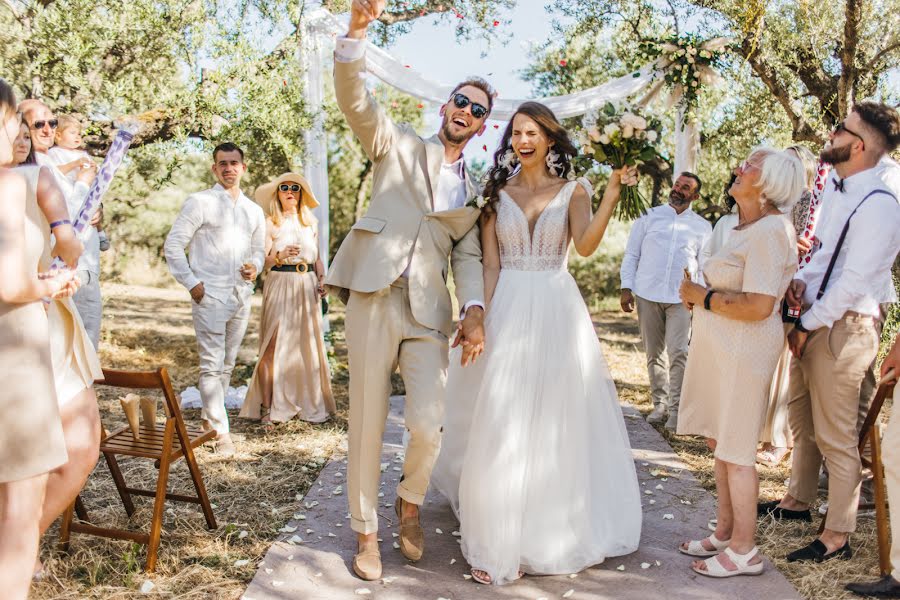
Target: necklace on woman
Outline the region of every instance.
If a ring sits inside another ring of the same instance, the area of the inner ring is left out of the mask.
[[[738,222],[740,223],[734,227],[734,230],[742,230],[760,220],[769,214],[770,214],[770,205],[767,204],[763,209],[762,213],[754,219],[742,222]]]

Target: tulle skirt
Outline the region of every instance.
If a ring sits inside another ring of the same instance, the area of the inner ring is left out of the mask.
[[[616,391],[588,312],[576,284],[567,271],[502,271],[486,319],[486,350],[476,365],[460,368],[458,351],[451,356],[442,449],[431,482],[448,498],[461,523],[462,551],[472,567],[487,571],[498,585],[515,579],[519,568],[529,574],[561,574],[578,572],[609,557],[629,554],[638,548],[642,520],[640,495],[630,445]]]

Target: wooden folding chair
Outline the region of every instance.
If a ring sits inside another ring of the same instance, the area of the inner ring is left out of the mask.
[[[867,510],[875,509],[876,517],[876,531],[879,554],[879,565],[882,576],[890,574],[892,570],[890,559],[890,550],[888,510],[883,465],[881,457],[881,441],[879,429],[876,425],[881,410],[886,399],[892,396],[896,382],[890,373],[885,378],[885,382],[880,384],[859,433],[858,447],[863,468],[872,470],[873,476],[874,502],[861,504],[859,508]],[[827,511],[819,526],[819,535],[824,529],[827,515]],[[867,444],[870,445],[870,458],[865,457],[864,452]]]
[[[193,449],[216,436],[214,431],[204,432],[198,429],[186,427],[166,369],[162,368],[155,371],[134,372],[103,369],[104,379],[94,384],[131,389],[161,389],[164,397],[165,421],[164,427],[145,423],[140,427],[140,440],[134,440],[130,428],[125,426],[103,437],[100,447],[128,516],[132,516],[135,510],[131,495],[147,496],[155,498],[149,533],[138,532],[102,527],[74,521],[73,514],[78,507],[78,516],[86,522],[87,514],[79,498],[64,514],[60,532],[60,549],[68,551],[71,532],[84,533],[110,538],[134,541],[147,546],[146,572],[154,572],[156,565],[165,499],[195,503],[201,505],[209,530],[217,526]],[[155,491],[127,486],[115,456],[124,455],[153,459],[159,470]],[[170,465],[174,461],[183,457],[187,463],[197,496],[190,496],[168,493],[167,488]]]

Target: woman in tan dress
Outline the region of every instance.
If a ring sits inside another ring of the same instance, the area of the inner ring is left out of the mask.
[[[730,192],[740,206],[740,221],[722,248],[707,260],[703,268],[706,287],[685,280],[681,288],[681,299],[693,313],[693,330],[683,385],[678,434],[704,435],[715,454],[715,472],[719,502],[717,530],[706,539],[687,542],[679,548],[683,553],[709,559],[692,563],[693,571],[713,577],[760,574],[764,566],[755,545],[756,509],[758,482],[755,466],[757,443],[765,419],[769,386],[785,340],[778,301],[782,298],[797,267],[796,238],[790,220],[783,214],[799,196],[803,180],[803,166],[793,154],[759,148],[740,166]]]
[[[85,330],[72,298],[64,297],[50,302],[46,307],[49,329],[50,348],[55,388],[68,456],[66,463],[52,471],[48,480],[40,526],[41,535],[73,501],[96,464],[99,450],[100,422],[97,400],[93,387],[93,380],[103,378],[97,353]],[[53,256],[62,253],[64,259],[70,253],[68,240],[61,239],[59,226],[53,229],[56,239],[51,251],[50,224],[69,217],[66,199],[48,167],[41,167],[33,163],[28,128],[24,124],[16,143],[14,161],[20,163],[15,170],[24,176],[27,184],[26,217],[42,234],[42,250],[38,266],[39,271],[48,270]],[[94,169],[86,169],[79,172],[73,192],[84,197],[94,176]],[[35,565],[35,577],[42,575],[42,565],[38,559]],[[72,261],[67,258],[67,264],[77,265],[77,257]],[[83,245],[76,241],[79,256]]]
[[[4,387],[0,433],[0,585],[4,598],[25,599],[27,595],[39,539],[39,524],[49,471],[65,463],[67,459],[64,437],[55,393],[49,346],[48,321],[40,300],[44,297],[72,296],[77,288],[73,271],[63,271],[53,278],[38,277],[38,261],[43,247],[43,232],[26,217],[26,182],[21,175],[8,169],[13,159],[12,143],[21,127],[13,92],[7,83],[0,78],[0,200],[0,332],[0,374]]]
[[[320,299],[323,295],[324,266],[318,255],[317,223],[310,210],[318,205],[304,177],[294,173],[286,173],[259,188],[254,198],[267,213],[266,255],[265,268],[269,270],[265,279],[260,334],[260,355],[240,416],[260,419],[265,423],[287,421],[298,415],[303,420],[316,423],[326,421],[335,411],[324,339]]]

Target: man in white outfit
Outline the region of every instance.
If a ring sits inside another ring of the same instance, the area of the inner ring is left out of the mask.
[[[621,266],[621,307],[626,312],[632,312],[636,304],[641,335],[645,349],[654,410],[647,418],[650,423],[665,422],[665,428],[676,431],[682,381],[686,363],[691,329],[691,315],[680,301],[678,292],[686,269],[695,281],[708,251],[707,242],[712,236],[712,228],[708,221],[691,210],[691,203],[699,197],[702,182],[694,173],[684,172],[676,180],[671,191],[668,204],[652,208],[633,224]]]
[[[243,151],[233,143],[222,143],[214,149],[212,170],[218,182],[213,188],[190,195],[185,202],[166,239],[164,249],[169,269],[177,281],[189,290],[193,300],[192,313],[200,360],[199,389],[203,406],[201,415],[206,429],[213,429],[217,432],[218,452],[224,456],[234,456],[235,448],[231,439],[225,399],[238,351],[247,328],[251,298],[257,273],[262,269],[264,258],[265,218],[261,208],[240,191],[240,180],[246,169]]]

